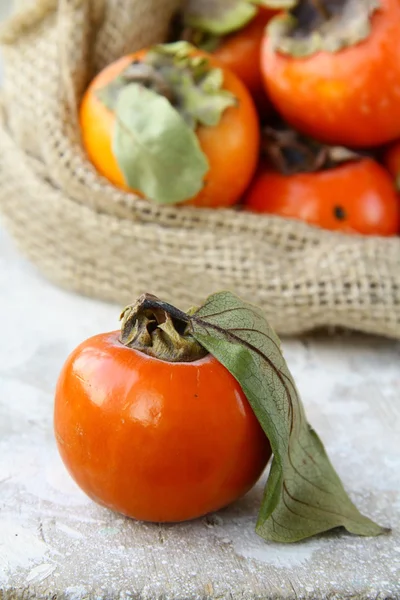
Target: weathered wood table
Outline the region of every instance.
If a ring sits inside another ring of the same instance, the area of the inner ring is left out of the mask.
[[[310,421],[321,435],[347,489],[361,510],[382,524],[394,527],[391,535],[373,539],[357,538],[338,531],[293,545],[281,545],[263,542],[253,531],[262,491],[262,481],[242,500],[222,511],[190,523],[171,525],[146,524],[129,520],[93,504],[73,483],[57,455],[52,430],[53,391],[58,373],[67,354],[84,338],[101,331],[117,328],[118,308],[63,292],[45,281],[17,255],[8,237],[0,231],[0,598],[66,598],[72,600],[126,598],[217,599],[274,598],[360,598],[367,599],[400,598],[400,345],[394,342],[360,336],[314,337],[284,341],[286,357],[300,388]]]

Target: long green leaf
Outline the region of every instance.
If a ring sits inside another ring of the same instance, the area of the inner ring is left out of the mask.
[[[113,140],[113,150],[128,185],[132,188],[140,191],[150,199],[161,204],[175,204],[194,197],[203,187],[205,175],[209,169],[207,158],[202,151],[196,134],[165,97],[136,83],[130,83],[119,91],[115,109],[116,121]]]
[[[373,536],[384,533],[384,529],[360,513],[351,501],[334,469],[318,436],[307,422],[304,410],[293,379],[282,354],[279,339],[269,325],[260,309],[243,301],[227,291],[210,296],[205,303],[189,320],[193,337],[221,362],[239,382],[272,447],[273,459],[256,528],[257,533],[265,539],[280,542],[294,542],[342,525],[351,533],[367,536]]]

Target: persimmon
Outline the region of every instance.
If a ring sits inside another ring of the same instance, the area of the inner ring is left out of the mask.
[[[262,45],[262,68],[265,86],[270,98],[283,117],[298,130],[324,142],[354,147],[370,147],[383,144],[400,137],[400,63],[398,59],[400,52],[400,2],[396,0],[385,0],[366,2],[362,0],[299,0],[289,14],[272,19]]]
[[[222,508],[247,492],[260,476],[271,454],[269,443],[239,384],[229,371],[191,337],[184,335],[181,321],[163,310],[152,307],[152,296],[148,296],[124,310],[121,330],[94,336],[77,347],[68,358],[58,380],[55,397],[54,428],[59,451],[68,471],[82,489],[96,502],[130,517],[145,521],[170,522],[192,519]]]
[[[108,66],[94,78],[83,97],[80,108],[80,120],[83,144],[90,160],[101,174],[118,187],[135,192],[161,203],[185,202],[201,207],[227,207],[237,203],[255,172],[259,147],[259,130],[257,113],[251,97],[245,86],[236,75],[221,66],[216,59],[182,42],[156,47],[125,56]],[[131,109],[125,104],[125,120],[141,118],[130,138],[126,137],[119,158],[116,151],[116,129],[121,121],[113,106],[118,105],[120,95],[130,86],[135,94]],[[145,151],[141,151],[141,139],[136,143],[137,136],[146,128]],[[146,189],[135,187],[128,181],[127,173],[133,177],[134,182],[142,181]],[[195,155],[197,172],[192,166],[191,156]],[[194,195],[185,195],[196,188]],[[147,106],[150,99],[155,107]]]
[[[400,232],[400,205],[390,177],[383,167],[370,158],[350,161],[332,168],[313,172],[285,175],[264,164],[251,185],[245,198],[245,204],[247,208],[256,212],[273,214],[302,220],[310,224],[327,229],[351,233],[386,236],[394,235]]]

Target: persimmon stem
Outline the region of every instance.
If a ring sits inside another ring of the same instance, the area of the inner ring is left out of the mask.
[[[139,61],[135,61],[123,72],[122,76],[125,81],[129,83],[137,83],[154,90],[159,94],[164,96],[172,103],[174,99],[174,94],[171,87],[161,73],[159,73],[155,67]]]
[[[297,173],[311,173],[336,167],[341,164],[350,161],[359,160],[363,157],[373,156],[370,151],[356,151],[340,146],[333,146],[322,143],[301,134],[285,124],[280,122],[265,127],[262,132],[262,150],[268,162],[281,173],[287,175],[293,175]]]
[[[329,10],[326,5],[325,5],[323,0],[311,0],[312,3],[314,7],[319,14],[324,20],[328,20],[331,18],[331,14]]]
[[[170,315],[171,317],[181,321],[184,323],[189,323],[190,319],[189,315],[170,304],[162,301],[155,296],[148,294],[144,294],[139,298],[138,302],[141,302],[141,305],[144,310],[149,309],[156,309],[164,311]]]
[[[120,342],[127,347],[144,353],[155,358],[169,362],[192,362],[205,356],[207,352],[192,336],[187,326],[192,318],[186,313],[150,294],[142,294],[135,303],[126,307],[121,315],[121,329]]]

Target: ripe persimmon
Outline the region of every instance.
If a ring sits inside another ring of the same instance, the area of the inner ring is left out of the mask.
[[[279,16],[272,20],[262,45],[262,68],[266,89],[272,101],[282,116],[296,129],[321,141],[353,147],[368,147],[377,146],[400,137],[400,63],[398,59],[400,51],[400,0],[381,0],[377,2],[366,2],[362,0],[299,0],[288,18]]]
[[[216,59],[191,47],[185,58],[180,49],[176,57],[168,47],[177,46],[172,44],[145,50],[125,56],[108,66],[94,78],[83,97],[80,108],[80,121],[83,144],[90,159],[99,172],[116,186],[146,196],[146,190],[134,188],[129,184],[116,154],[114,138],[117,116],[100,94],[109,87],[112,103],[116,101],[121,88],[136,81],[139,85],[166,96],[171,105],[186,119],[191,120],[200,148],[208,164],[204,177],[200,177],[200,189],[193,197],[181,197],[178,201],[204,207],[227,207],[237,203],[255,172],[259,147],[259,129],[257,113],[249,92],[236,75],[219,65]],[[165,174],[167,184],[159,183],[162,190],[185,176],[179,171],[178,162],[174,172],[175,162],[171,159],[171,172]],[[170,143],[163,147],[159,163],[173,154],[179,135],[169,137]],[[150,177],[157,178],[151,163],[143,169],[142,164],[137,166],[137,171],[149,171]],[[157,109],[151,116],[151,120],[163,127],[160,114]],[[196,89],[190,87],[190,97],[185,86],[197,78]],[[185,145],[176,157],[183,160],[187,149]],[[176,84],[174,77],[166,80],[171,73],[174,68],[173,74],[183,79]],[[154,56],[158,48],[163,48],[158,63]],[[125,156],[125,163],[129,162],[130,156]],[[189,170],[186,175],[189,181],[191,174]],[[198,76],[199,63],[202,70]],[[215,114],[210,114],[210,105]],[[216,98],[214,111],[212,103]],[[135,109],[140,112],[140,106]],[[130,168],[135,169],[135,163]]]
[[[56,389],[54,420],[55,433],[59,451],[68,471],[80,487],[96,502],[130,517],[152,522],[171,522],[192,519],[225,506],[247,492],[260,476],[271,454],[269,443],[239,384],[229,371],[192,339],[183,337],[178,326],[162,312],[147,310],[136,311],[130,307],[124,312],[122,331],[100,334],[85,341],[72,352],[62,369]]]
[[[285,175],[269,167],[263,166],[250,187],[245,199],[245,204],[248,209],[257,212],[273,214],[289,218],[295,218],[323,228],[350,233],[359,233],[369,235],[391,236],[400,232],[400,205],[390,177],[384,168],[372,159],[364,158],[359,160],[345,163],[329,169],[313,172]]]

